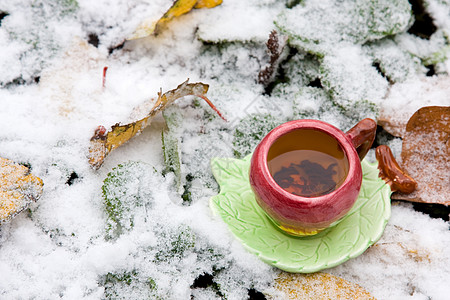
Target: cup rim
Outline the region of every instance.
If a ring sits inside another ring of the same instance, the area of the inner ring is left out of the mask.
[[[262,155],[258,159],[261,167],[261,171],[272,189],[283,197],[295,202],[307,203],[313,205],[311,206],[321,205],[325,202],[327,202],[353,182],[352,175],[356,172],[357,166],[360,162],[359,157],[350,139],[338,128],[328,123],[319,120],[307,119],[300,120],[293,120],[280,125],[275,128],[267,134],[260,145],[264,148],[260,150]],[[269,171],[267,159],[269,150],[275,141],[282,136],[296,130],[301,130],[304,129],[317,130],[329,135],[336,140],[346,156],[349,165],[349,169],[346,177],[343,183],[335,190],[327,194],[315,197],[305,197],[293,194],[287,191],[278,185]]]

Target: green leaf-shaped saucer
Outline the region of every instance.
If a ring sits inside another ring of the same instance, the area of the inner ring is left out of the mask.
[[[340,223],[313,236],[299,238],[286,235],[274,227],[263,211],[256,202],[255,197],[250,187],[248,174],[251,155],[242,160],[230,158],[217,158],[212,160],[212,170],[215,177],[220,186],[220,194],[211,198],[210,206],[214,213],[221,216],[233,233],[249,251],[257,255],[264,261],[284,271],[302,273],[309,273],[336,266],[361,254],[381,237],[390,215],[390,201],[391,189],[378,175],[377,163],[371,164],[364,160],[362,164],[363,174],[363,181],[359,196],[353,207]]]

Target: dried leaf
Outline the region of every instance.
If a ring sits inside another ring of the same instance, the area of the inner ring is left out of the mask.
[[[173,4],[165,14],[158,20],[149,19],[140,24],[133,34],[129,39],[130,40],[142,38],[146,37],[158,32],[159,28],[164,24],[168,22],[174,18],[187,13],[194,8],[211,8],[221,4],[223,0],[176,0]]]
[[[303,275],[299,274],[281,273],[275,281],[275,288],[285,294],[284,299],[376,299],[364,289],[358,285],[350,282],[342,278],[330,274],[318,272],[320,273],[316,273]]]
[[[450,195],[450,106],[430,106],[419,109],[409,120],[406,126],[402,149],[402,168],[412,177],[417,181],[418,185],[416,191],[407,195],[399,193],[394,194],[392,198],[417,202],[436,203],[450,205],[450,200],[447,195]]]
[[[149,125],[156,114],[165,109],[165,107],[177,99],[189,95],[201,97],[203,99],[221,116],[209,100],[205,96],[209,87],[207,84],[199,83],[188,83],[188,79],[176,88],[163,94],[160,91],[156,102],[153,106],[148,114],[143,118],[137,121],[128,124],[122,125],[118,123],[112,126],[108,132],[105,127],[99,126],[91,139],[91,143],[89,151],[89,162],[96,170],[102,165],[104,160],[109,153],[126,142],[130,139],[144,130]]]
[[[280,37],[277,31],[273,30],[270,34],[266,45],[270,55],[270,59],[269,64],[260,71],[258,75],[258,82],[262,84],[267,85],[272,81],[276,74],[277,68],[282,56],[283,51],[287,43],[287,36],[282,36]]]
[[[198,9],[203,8],[212,8],[219,5],[224,1],[222,0],[198,0],[194,8]]]
[[[37,201],[43,192],[43,183],[41,179],[29,173],[29,169],[26,167],[13,162],[7,159],[0,158],[0,224],[9,220],[22,211],[27,208],[32,201]]]

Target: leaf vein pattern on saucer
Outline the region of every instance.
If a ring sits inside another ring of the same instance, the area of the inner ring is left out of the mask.
[[[361,254],[371,245],[379,239],[390,216],[390,198],[391,190],[378,176],[377,164],[362,162],[363,174],[363,182],[360,195],[354,206],[339,224],[317,235],[303,238],[297,238],[286,235],[274,227],[257,203],[249,184],[248,172],[250,163],[250,155],[242,160],[233,158],[213,159],[211,165],[213,173],[220,186],[220,194],[211,198],[210,203],[211,209],[225,221],[236,238],[241,241],[248,250],[256,254],[264,261],[280,269],[291,272],[309,273],[335,266]]]

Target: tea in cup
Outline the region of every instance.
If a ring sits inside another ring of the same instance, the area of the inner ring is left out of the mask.
[[[275,225],[284,232],[296,236],[305,236],[317,234],[325,229],[338,223],[349,211],[357,199],[362,184],[362,171],[360,162],[364,157],[372,145],[376,131],[376,122],[371,119],[364,119],[346,133],[327,123],[316,120],[297,120],[285,123],[272,130],[260,143],[255,150],[251,160],[250,171],[250,184],[255,194],[257,202]]]

